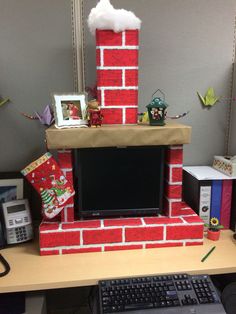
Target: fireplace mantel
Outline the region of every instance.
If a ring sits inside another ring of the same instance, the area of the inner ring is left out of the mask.
[[[104,125],[99,128],[75,128],[59,129],[54,126],[52,126],[46,130],[46,140],[48,149],[88,148],[101,147],[128,146],[137,146],[160,145],[171,145],[186,144],[190,143],[191,137],[191,127],[181,124],[170,122],[166,122],[168,123],[164,126],[134,125]]]

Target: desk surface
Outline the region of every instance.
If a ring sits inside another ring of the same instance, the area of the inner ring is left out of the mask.
[[[88,253],[72,254],[56,256],[39,256],[38,243],[28,243],[2,250],[1,253],[7,260],[11,267],[11,272],[6,276],[0,279],[0,293],[9,292],[37,290],[70,287],[95,285],[101,279],[119,278],[131,276],[141,276],[159,274],[188,272],[190,274],[219,274],[236,272],[236,244],[232,237],[233,233],[228,230],[222,232],[220,241],[214,242],[204,238],[204,245],[196,246],[178,247],[138,250],[108,252],[96,253]],[[215,244],[216,248],[212,254],[207,258],[205,262],[201,262],[201,259]]]

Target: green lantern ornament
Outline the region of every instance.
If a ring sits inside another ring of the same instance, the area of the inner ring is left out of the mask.
[[[152,96],[152,100],[146,107],[148,111],[149,121],[150,125],[153,126],[163,126],[165,125],[165,121],[167,110],[168,105],[165,101],[165,95],[159,88]],[[160,97],[154,97],[154,95],[158,92],[160,92],[162,96],[162,98]]]

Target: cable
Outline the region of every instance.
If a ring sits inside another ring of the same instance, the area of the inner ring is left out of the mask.
[[[3,265],[5,269],[4,271],[0,273],[0,277],[2,277],[6,275],[10,272],[10,266],[4,257],[0,254],[0,263],[2,263],[2,265]]]

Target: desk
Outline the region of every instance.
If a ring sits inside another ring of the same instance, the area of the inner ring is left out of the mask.
[[[214,242],[204,238],[204,245],[196,246],[164,248],[154,249],[122,251],[95,253],[85,253],[54,256],[39,256],[37,243],[28,243],[5,249],[1,251],[3,255],[11,265],[11,271],[6,277],[0,278],[0,292],[12,292],[72,287],[96,285],[98,280],[134,276],[143,276],[148,275],[185,272],[191,274],[219,274],[236,272],[236,244],[232,238],[233,233],[229,230],[222,231],[221,240]],[[206,261],[202,263],[201,259],[210,249],[215,244],[216,248]]]

